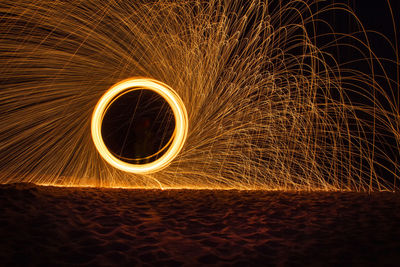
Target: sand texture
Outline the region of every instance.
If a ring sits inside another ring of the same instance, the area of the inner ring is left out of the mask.
[[[391,193],[283,192],[252,191],[170,190],[139,190],[41,187],[29,184],[0,185],[0,265],[41,266],[179,266],[220,265],[233,266],[267,266],[271,265],[286,266],[338,266],[342,265],[363,266],[400,266],[400,193]]]

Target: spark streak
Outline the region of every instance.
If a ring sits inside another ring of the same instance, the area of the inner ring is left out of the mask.
[[[334,1],[300,0],[276,1],[258,0],[242,1],[220,0],[201,1],[193,0],[185,1],[163,0],[146,1],[72,0],[0,0],[0,183],[22,182],[66,186],[92,186],[138,188],[178,188],[320,190],[392,190],[400,184],[400,110],[399,75],[390,75],[389,70],[399,70],[397,46],[389,44],[393,57],[385,59],[376,55],[370,45],[371,32],[367,31],[350,8]],[[177,128],[170,148],[158,161],[146,166],[122,163],[115,159],[104,146],[99,129],[108,102],[118,91],[131,90],[125,86],[139,85],[133,81],[118,83],[132,77],[148,77],[153,80],[142,80],[141,85],[162,94],[173,110]],[[354,27],[353,32],[341,32],[325,17],[332,14],[348,18]],[[351,59],[343,59],[338,55],[343,52],[351,55]]]

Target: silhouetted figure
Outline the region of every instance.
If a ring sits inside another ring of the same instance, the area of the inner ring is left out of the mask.
[[[154,138],[153,134],[151,130],[151,119],[147,117],[142,117],[138,121],[134,126],[135,141],[134,144],[135,158],[140,159],[147,157],[153,154],[154,148]],[[150,161],[150,157],[149,159],[138,160],[138,163],[144,164]]]

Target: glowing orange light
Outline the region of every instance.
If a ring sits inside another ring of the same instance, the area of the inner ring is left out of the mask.
[[[113,86],[101,97],[94,110],[91,123],[91,132],[93,141],[98,151],[104,160],[114,167],[127,172],[136,173],[151,173],[156,172],[166,167],[178,154],[181,150],[187,137],[188,127],[188,118],[186,109],[183,102],[176,92],[167,85],[157,80],[146,78],[131,78],[118,83]],[[107,148],[102,137],[101,131],[101,127],[104,116],[111,104],[118,96],[127,91],[141,90],[146,89],[156,92],[165,99],[172,109],[175,119],[175,130],[172,137],[172,142],[169,148],[161,157],[154,161],[144,164],[133,164],[122,161],[114,156]]]

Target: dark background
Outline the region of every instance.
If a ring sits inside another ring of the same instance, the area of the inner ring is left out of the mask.
[[[165,147],[172,136],[175,127],[175,123],[172,111],[167,102],[159,95],[153,91],[140,89],[117,96],[109,107],[103,118],[102,131],[103,140],[110,151],[118,158],[126,162],[140,164],[155,160],[165,153],[166,148],[158,154],[155,154]]]
[[[327,49],[341,65],[341,70],[347,68],[360,71],[370,76],[374,73],[374,79],[391,98],[392,103],[400,104],[399,79],[399,67],[395,62],[399,63],[396,53],[399,44],[400,10],[400,1],[394,0],[387,1],[357,0],[342,0],[338,1],[323,1],[317,4],[320,8],[332,4],[338,7],[342,4],[348,5],[354,14],[349,14],[340,10],[334,10],[318,16],[317,18],[325,20],[332,26],[334,31],[338,33],[348,33],[364,42],[368,42],[371,49],[380,62],[373,61],[373,69],[370,65],[371,61],[365,58],[370,55],[368,49],[362,47],[360,42],[351,38],[342,38],[341,42],[360,48],[365,57],[357,50],[348,46],[332,47]],[[358,83],[352,80],[353,85],[346,85],[346,93],[352,103],[373,107],[378,103],[387,111],[392,111],[387,100],[378,91],[374,95],[377,101],[375,103],[367,99],[367,95],[356,86],[358,86],[372,93],[374,88],[370,88],[364,83]],[[400,160],[399,153],[393,133],[384,129],[380,129],[381,125],[377,123],[379,138],[372,139],[372,133],[365,137],[375,144],[375,151],[383,152],[398,165]],[[396,167],[385,158],[377,154],[374,157],[376,174],[397,188],[395,178],[387,169],[394,171]],[[376,122],[370,114],[357,111],[356,115],[369,125],[364,130],[373,132],[373,126]],[[316,36],[326,33],[326,29],[323,25],[317,24]],[[318,38],[317,45],[320,47],[332,40],[328,38]],[[394,81],[390,82],[380,75],[386,75]],[[354,15],[359,19],[364,29],[358,24]],[[366,30],[367,39],[364,32],[356,32]],[[367,174],[369,168],[364,167]],[[378,67],[381,63],[383,68]],[[353,130],[357,131],[355,126]],[[355,60],[356,62],[348,63]]]

